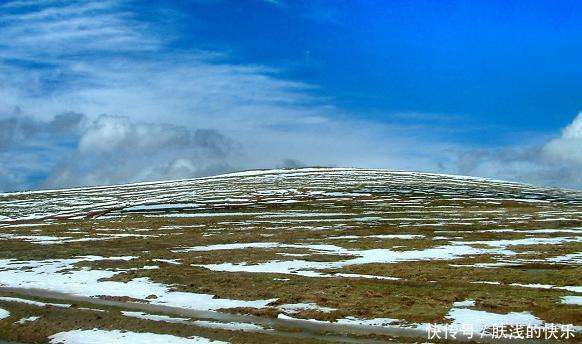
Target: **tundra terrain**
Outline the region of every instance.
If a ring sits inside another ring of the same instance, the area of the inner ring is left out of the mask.
[[[251,171],[189,180],[0,194],[0,340],[22,343],[223,343],[416,342],[458,340],[482,342],[524,341],[511,331],[528,326],[559,328],[554,337],[532,339],[538,342],[577,342],[582,336],[582,192],[466,177],[396,171],[334,168],[307,168],[303,169]],[[454,337],[429,338],[430,326],[457,326],[469,331]],[[502,324],[508,334],[496,339],[492,326]]]

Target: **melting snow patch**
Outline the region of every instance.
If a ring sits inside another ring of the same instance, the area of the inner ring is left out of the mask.
[[[328,239],[362,239],[366,238],[387,239],[409,239],[422,238],[426,236],[422,235],[402,234],[401,234],[392,234],[388,235],[378,235],[358,236],[352,235],[331,237]]]
[[[582,237],[560,237],[556,238],[530,238],[510,240],[483,241],[478,241],[456,242],[462,244],[479,244],[502,248],[509,246],[532,245],[554,244],[558,244],[568,242],[577,242],[582,241]]]
[[[374,327],[390,326],[392,324],[402,322],[398,319],[386,318],[361,319],[351,316],[349,316],[345,318],[337,319],[335,323],[345,325],[369,326]],[[327,321],[323,321],[314,319],[306,319],[296,318],[283,314],[278,314],[278,319],[297,321],[304,322],[310,322],[326,324],[331,322]]]
[[[502,283],[495,281],[474,281],[470,283],[481,284],[495,285],[499,285]]]
[[[298,303],[294,304],[284,304],[277,307],[279,309],[288,313],[296,313],[303,310],[313,310],[327,313],[336,310],[335,308],[323,307],[318,305],[314,303]]]
[[[18,235],[6,233],[4,234],[0,234],[0,239],[13,240],[20,240],[28,242],[35,244],[39,244],[43,245],[60,243],[64,240],[72,238],[70,237],[64,237],[48,236]]]
[[[452,319],[453,324],[460,326],[464,324],[471,324],[474,332],[481,332],[488,327],[501,324],[510,326],[513,325],[540,325],[544,322],[528,312],[513,312],[506,314],[500,314],[477,310],[462,308],[452,308],[445,318]]]
[[[67,308],[71,307],[71,304],[46,303],[25,299],[13,297],[0,297],[0,301],[15,302],[23,303],[36,306],[42,307],[51,306],[56,307]]]
[[[331,197],[367,197],[372,196],[372,194],[366,193],[343,192],[324,192],[320,195]],[[316,192],[311,192],[314,193]]]
[[[107,331],[105,330],[94,329],[90,330],[74,330],[55,334],[49,337],[51,344],[97,344],[106,343],[129,344],[149,344],[154,343],[177,344],[199,344],[212,343],[216,344],[227,343],[220,341],[215,341],[201,337],[193,337],[187,338],[168,335],[149,333],[142,333],[114,330]]]
[[[454,302],[453,305],[455,307],[470,307],[475,306],[475,301],[471,299],[466,299],[468,300]]]
[[[265,213],[257,216],[257,218],[279,218],[284,217],[282,218],[289,217],[325,217],[348,216],[357,215],[357,213],[334,213],[314,212],[310,213],[290,212],[283,212],[279,213]]]
[[[567,254],[565,255],[548,258],[547,261],[551,262],[560,263],[571,263],[582,264],[582,253],[575,253],[571,254]]]
[[[68,243],[81,242],[96,241],[111,240],[116,238],[135,237],[157,237],[154,235],[132,234],[129,233],[125,234],[99,234],[98,233],[99,237],[90,237],[76,238],[68,237],[46,236],[22,235],[18,235],[6,233],[7,234],[0,234],[0,240],[20,240],[31,243],[41,245],[55,245]],[[97,229],[100,230],[110,230],[108,229]]]
[[[233,217],[246,216],[254,216],[263,214],[265,213],[255,213],[233,212],[229,213],[223,212],[224,213],[218,212],[214,213],[177,213],[155,214],[148,214],[144,216],[149,217],[176,217],[185,218],[208,217],[224,217],[229,216]]]
[[[527,288],[548,289],[558,289],[582,293],[582,286],[558,286],[543,284],[528,284],[512,283],[511,286],[523,287]]]
[[[355,278],[362,278],[371,279],[390,280],[398,280],[401,278],[387,276],[369,275],[363,274],[359,274],[339,273],[334,273],[330,275],[330,277],[334,277]]]
[[[529,284],[513,283],[508,286],[529,288],[544,289],[557,289],[570,291],[580,293],[582,293],[582,286],[557,286],[546,284]],[[474,281],[470,283],[484,284],[497,285],[501,285],[501,282],[491,281]]]
[[[2,319],[7,318],[10,314],[10,312],[4,309],[0,308],[0,319]]]
[[[333,274],[325,274],[312,270],[338,269],[346,266],[373,263],[394,263],[404,261],[437,260],[450,260],[467,255],[495,253],[499,254],[514,255],[512,251],[497,249],[481,249],[463,245],[452,245],[435,247],[422,250],[402,251],[394,251],[387,249],[351,250],[332,245],[288,245],[273,243],[250,243],[246,244],[237,244],[215,245],[188,248],[181,251],[199,251],[221,249],[245,248],[254,247],[267,248],[278,247],[301,248],[331,254],[356,256],[355,258],[332,262],[323,262],[299,260],[283,261],[271,261],[255,264],[240,263],[204,264],[193,264],[193,266],[199,266],[215,271],[280,273],[285,274],[296,274],[308,277],[333,277]],[[351,275],[345,277],[368,277]],[[375,275],[373,278],[382,278]],[[335,276],[342,277],[336,274]]]
[[[38,316],[31,316],[29,317],[23,318],[15,322],[17,324],[23,324],[27,322],[32,322],[37,320],[41,318]]]
[[[305,256],[309,256],[309,254],[295,253],[291,253],[281,252],[276,254],[283,256],[298,257]]]
[[[534,229],[530,230],[523,230],[518,232],[531,233],[540,233],[544,234],[549,233],[573,233],[582,234],[582,229]]]
[[[108,258],[95,256],[79,257],[79,258],[37,261],[26,261],[0,260],[0,285],[17,288],[37,288],[83,296],[94,297],[101,295],[128,297],[139,299],[146,299],[150,294],[155,294],[159,298],[149,301],[153,304],[160,304],[177,307],[201,310],[212,310],[222,308],[244,307],[261,308],[276,299],[250,301],[229,299],[214,298],[214,295],[171,291],[169,286],[151,281],[147,278],[136,278],[125,283],[105,280],[114,276],[119,272],[104,270],[92,270],[88,269],[72,270],[74,264],[83,261],[92,261],[118,259],[129,260],[135,257],[116,257]]]
[[[148,320],[174,323],[189,324],[202,327],[235,331],[250,331],[248,332],[263,330],[265,329],[261,326],[249,323],[244,323],[230,322],[226,323],[214,321],[208,321],[198,320],[192,321],[191,319],[187,318],[172,317],[164,315],[157,315],[140,312],[126,311],[120,312],[125,316]]]
[[[76,309],[83,310],[99,312],[106,312],[106,311],[102,309],[90,308],[83,307],[79,307]]]
[[[175,259],[152,259],[152,261],[160,262],[165,263],[176,265],[180,265],[182,263],[179,260]]]
[[[578,305],[582,305],[582,296],[565,296],[561,298],[561,303],[563,304]]]
[[[230,250],[252,248],[275,248],[280,246],[282,244],[271,242],[266,242],[262,243],[248,243],[226,244],[221,244],[202,246],[198,246],[177,250],[173,250],[173,252],[192,252],[205,251],[226,250]]]
[[[386,318],[360,319],[355,317],[349,316],[342,319],[338,319],[337,322],[339,324],[353,325],[372,326],[387,326],[387,325],[400,322],[398,319]]]
[[[188,318],[170,317],[171,316],[162,315],[148,314],[143,312],[125,311],[120,312],[125,316],[154,321],[160,321],[174,323],[184,323],[190,321],[190,319]]]
[[[192,203],[173,203],[168,204],[162,204],[140,205],[132,206],[124,208],[123,211],[133,212],[146,211],[150,211],[175,209],[196,208],[200,207],[202,204]]]
[[[193,325],[198,326],[216,329],[221,329],[225,330],[238,331],[252,332],[264,330],[264,327],[254,324],[248,323],[244,323],[232,322],[226,323],[210,321],[197,320],[192,322]]]

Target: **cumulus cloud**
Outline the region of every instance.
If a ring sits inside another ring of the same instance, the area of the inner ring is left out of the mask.
[[[561,136],[552,140],[545,145],[543,149],[542,154],[550,159],[582,166],[582,111],[573,121],[573,122],[563,129]]]
[[[489,149],[467,150],[460,152],[457,160],[458,172],[462,174],[469,174],[546,185],[576,188],[582,188],[582,176],[579,172],[582,168],[582,113],[579,113],[570,124],[563,129],[560,135],[540,145],[523,144],[499,149]]]
[[[151,123],[135,122],[126,117],[101,115],[94,120],[88,120],[85,115],[76,113],[63,113],[45,121],[25,115],[17,109],[11,115],[0,117],[0,190],[5,191],[42,187],[46,188],[109,184],[141,181],[195,177],[222,173],[235,169],[228,163],[241,152],[241,147],[231,139],[214,129],[201,129],[191,130],[186,127],[163,123]]]
[[[6,191],[30,188],[38,184],[76,143],[86,123],[86,119],[84,115],[76,113],[67,113],[59,114],[46,121],[33,118],[24,114],[17,108],[13,112],[6,114],[0,114],[0,190]]]
[[[64,187],[68,186],[116,184],[129,182],[195,177],[227,172],[234,168],[227,163],[231,157],[237,153],[238,148],[234,142],[217,131],[208,129],[199,129],[192,131],[187,128],[168,124],[136,123],[125,117],[111,116],[100,116],[88,126],[79,139],[78,147],[69,158],[61,162],[52,172],[44,184],[45,187]]]
[[[23,115],[17,110],[15,115],[5,118],[0,118],[0,150],[5,150],[14,145],[22,144],[24,142],[45,137],[59,137],[77,134],[82,130],[85,119],[84,115],[77,113],[69,112],[56,115],[51,121],[44,122],[28,116]]]

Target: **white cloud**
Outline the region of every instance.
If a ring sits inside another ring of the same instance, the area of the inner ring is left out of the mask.
[[[115,0],[102,0],[100,1],[77,1],[41,2],[36,7],[25,6],[24,9],[11,5],[19,2],[10,2],[0,8],[0,45],[2,49],[2,57],[29,59],[48,61],[52,59],[57,60],[61,57],[97,51],[102,52],[121,52],[150,50],[159,48],[160,42],[154,35],[142,33],[148,26],[137,20],[132,13],[124,10],[124,2]],[[19,10],[11,10],[14,6]]]
[[[191,131],[184,127],[165,124],[156,124],[136,123],[126,118],[110,116],[101,116],[89,124],[79,139],[78,147],[70,156],[55,167],[44,185],[46,187],[64,187],[74,185],[99,185],[152,180],[182,178],[209,175],[234,170],[227,162],[237,153],[237,146],[228,138],[214,130],[202,129]]]
[[[582,111],[573,121],[573,122],[563,129],[561,136],[552,140],[545,145],[543,149],[543,154],[549,158],[569,162],[575,164],[579,164],[582,168]]]
[[[496,149],[464,150],[458,156],[457,164],[461,173],[546,185],[576,188],[582,188],[582,176],[579,172],[582,168],[582,113],[579,113],[570,124],[563,129],[561,135],[542,144],[534,145],[525,142],[515,146]]]

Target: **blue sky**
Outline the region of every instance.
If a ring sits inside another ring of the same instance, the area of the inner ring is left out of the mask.
[[[312,165],[375,167],[465,174],[576,188],[582,187],[582,178],[576,172],[582,165],[582,75],[582,2],[576,1],[299,1],[276,0],[106,1],[16,0],[0,4],[0,122],[0,190],[104,184],[206,175],[241,169]]]
[[[225,2],[191,2],[177,8],[191,15],[192,21],[184,28],[187,33],[178,46],[186,48],[204,47],[212,50],[233,51],[240,63],[259,63],[286,68],[285,76],[320,86],[318,93],[334,97],[337,104],[359,116],[379,120],[392,120],[387,113],[409,111],[457,115],[511,132],[516,129],[551,133],[568,124],[580,109],[582,38],[582,4],[578,1],[445,1],[376,1],[282,2],[275,6],[257,1],[240,1],[237,6]],[[480,139],[495,140],[490,134]]]

